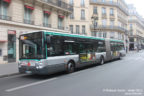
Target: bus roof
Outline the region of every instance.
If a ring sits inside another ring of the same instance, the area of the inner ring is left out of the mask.
[[[62,36],[75,37],[82,38],[91,39],[102,40],[106,40],[104,38],[100,38],[91,36],[87,36],[74,34],[63,33],[57,32],[52,32],[44,31],[45,34],[54,35]],[[110,41],[119,42],[123,43],[124,42],[120,40],[110,39]]]
[[[59,32],[54,32],[45,30],[42,30],[38,31],[33,31],[28,33],[24,33],[26,34],[38,32],[44,32],[44,34],[54,35],[63,36],[73,37],[82,38],[90,39],[101,40],[106,40],[104,38],[100,38],[92,36],[88,36],[82,35],[72,34]],[[122,40],[110,39],[109,40],[111,41],[123,43],[123,41]],[[24,35],[24,34],[23,33],[23,35]]]

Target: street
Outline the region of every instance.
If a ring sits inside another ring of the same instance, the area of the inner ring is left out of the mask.
[[[139,53],[135,52],[130,53],[125,57],[121,60],[117,60],[115,61],[109,62],[103,65],[86,68],[77,71],[71,74],[67,74],[61,73],[53,75],[47,76],[43,76],[29,75],[25,74],[8,77],[2,78],[0,78],[0,96],[144,96],[144,51],[140,51]]]

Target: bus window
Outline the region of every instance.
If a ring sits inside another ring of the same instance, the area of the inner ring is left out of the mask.
[[[93,45],[91,44],[87,44],[87,53],[93,53],[94,51]]]
[[[56,37],[52,37],[52,40],[50,41],[52,41],[50,45],[47,44],[47,48],[48,56],[59,56],[64,55],[63,46],[63,41],[60,39]]]
[[[87,49],[85,48],[87,48],[87,44],[83,43],[80,43],[79,46],[79,52],[82,53],[87,53]]]
[[[99,43],[98,41],[98,46],[96,52],[106,52],[105,43],[100,41]]]
[[[73,55],[78,53],[78,44],[72,43],[65,43],[64,46],[64,54],[67,55]]]
[[[44,46],[42,40],[42,34],[37,32],[37,33],[22,35],[20,38],[20,44],[19,42],[20,46],[20,59],[44,59],[45,57],[45,51]]]

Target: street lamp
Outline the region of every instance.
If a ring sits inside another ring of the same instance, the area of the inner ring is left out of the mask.
[[[91,19],[92,19],[92,23],[94,28],[94,34],[96,37],[96,31],[95,30],[97,25],[96,20],[98,20],[98,17],[96,17],[92,16]]]

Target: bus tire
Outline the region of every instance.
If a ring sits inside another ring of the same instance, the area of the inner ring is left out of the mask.
[[[71,73],[75,71],[75,67],[74,63],[70,61],[69,63],[68,61],[67,68],[67,73]]]
[[[122,54],[119,55],[119,60],[123,59],[122,58]]]
[[[100,61],[100,65],[103,65],[104,63],[104,58],[105,57],[101,56]]]

